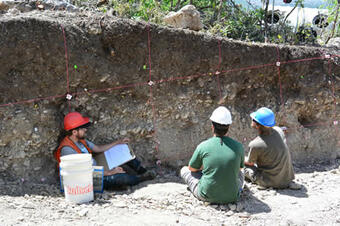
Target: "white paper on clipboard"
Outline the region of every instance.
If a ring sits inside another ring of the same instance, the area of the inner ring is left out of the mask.
[[[112,169],[125,163],[135,158],[135,156],[127,144],[120,144],[116,145],[104,152],[107,163],[109,169]]]

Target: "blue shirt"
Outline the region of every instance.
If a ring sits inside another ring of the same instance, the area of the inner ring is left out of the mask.
[[[61,150],[61,156],[63,156],[73,154],[78,154],[78,152],[74,150],[74,149],[69,146],[64,146]],[[75,145],[79,148],[81,152],[85,154],[89,154],[89,153],[84,145],[80,142],[75,142]],[[93,149],[94,145],[95,144],[91,142],[86,139],[85,139],[87,146],[91,149]],[[96,162],[92,157],[92,163],[94,166],[98,164]]]

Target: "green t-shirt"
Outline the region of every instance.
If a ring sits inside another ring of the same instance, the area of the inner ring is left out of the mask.
[[[192,168],[199,169],[203,166],[202,176],[198,186],[199,195],[212,203],[225,203],[234,202],[238,200],[239,184],[238,177],[240,169],[244,167],[244,150],[242,144],[226,136],[224,136],[222,146],[220,137],[212,137],[198,145],[189,163]]]

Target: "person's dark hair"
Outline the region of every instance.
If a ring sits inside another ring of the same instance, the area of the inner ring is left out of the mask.
[[[68,131],[64,130],[64,129],[61,131],[60,132],[57,141],[58,139],[58,143],[60,143],[66,136],[70,136],[72,135],[72,131],[75,130],[77,130],[83,128],[87,128],[91,125],[90,121],[89,123],[87,123],[83,125],[76,128],[72,129]]]
[[[222,137],[228,132],[229,126],[230,125],[225,125],[219,124],[215,122],[212,122],[213,128],[214,128],[214,132],[216,136],[221,138],[221,146],[223,142],[222,140]]]
[[[89,122],[85,124],[75,128],[68,131],[65,131],[66,136],[71,136],[72,135],[72,131],[77,130],[84,128],[87,128],[92,124]]]
[[[89,122],[85,124],[71,130],[77,130],[83,128],[88,128],[91,124],[91,122]]]
[[[261,135],[262,134],[269,134],[271,130],[271,127],[266,127],[262,125],[253,119],[253,122],[255,122],[259,129]]]

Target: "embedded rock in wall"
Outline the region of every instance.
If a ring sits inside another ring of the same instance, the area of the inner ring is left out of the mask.
[[[73,13],[42,11],[34,11],[16,15],[3,14],[0,18],[0,112],[0,179],[9,180],[52,182],[56,177],[56,164],[52,152],[57,148],[62,126],[63,117],[70,111],[78,111],[89,117],[93,123],[87,137],[98,145],[128,136],[136,155],[149,165],[170,166],[176,168],[187,164],[197,144],[211,136],[209,117],[212,111],[219,105],[227,106],[232,111],[233,123],[230,128],[229,135],[242,143],[246,149],[249,142],[257,134],[250,127],[250,113],[260,107],[267,106],[276,113],[278,126],[287,126],[287,139],[295,164],[333,159],[339,144],[338,121],[340,117],[339,104],[340,78],[339,53],[331,49],[253,44],[227,40],[199,33],[162,27],[150,24],[89,13]],[[69,102],[65,97],[68,92],[73,95]],[[65,58],[65,43],[67,47],[67,62]],[[326,52],[331,58],[322,57]],[[279,58],[280,66],[275,65]]]
[[[340,37],[336,37],[331,39],[330,39],[327,45],[327,47],[334,47],[340,49]]]
[[[191,30],[200,31],[203,27],[203,25],[200,18],[200,14],[193,5],[187,5],[177,12],[170,12],[164,19],[164,21],[168,24],[177,28],[187,28]]]

